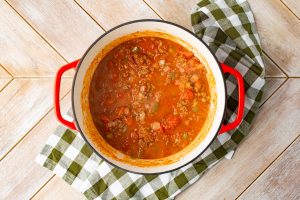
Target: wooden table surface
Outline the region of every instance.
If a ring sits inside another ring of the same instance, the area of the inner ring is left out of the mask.
[[[58,124],[54,116],[52,95],[54,75],[59,67],[80,57],[90,44],[104,32],[121,23],[131,20],[145,18],[160,18],[175,22],[191,29],[189,14],[191,9],[199,0],[109,0],[47,0],[1,0],[0,5],[0,165],[0,199],[84,199],[83,195],[73,189],[67,184],[48,170],[35,163],[34,159],[41,149],[49,136],[54,131]],[[241,144],[232,160],[223,160],[208,172],[196,183],[176,198],[182,200],[203,199],[300,199],[300,48],[300,0],[248,0],[254,13],[263,46],[266,66],[266,80],[265,93],[260,111],[255,120],[250,134]],[[69,73],[63,78],[62,99],[62,106],[65,110],[70,107],[70,91],[73,73]]]

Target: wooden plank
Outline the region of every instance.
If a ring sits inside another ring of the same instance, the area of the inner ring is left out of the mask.
[[[295,0],[280,0],[297,16],[299,19],[300,17],[300,5],[299,1]]]
[[[154,11],[150,8],[141,0],[122,1],[116,0],[112,0],[108,1],[104,0],[76,0],[76,2],[92,16],[102,27],[106,30],[110,29],[122,23],[127,22],[132,20],[150,18],[158,18]]]
[[[262,45],[264,50],[272,59],[277,64],[290,76],[300,76],[300,70],[299,66],[300,60],[299,53],[300,55],[300,21],[290,12],[286,6],[284,6],[280,0],[248,0],[249,3],[254,13],[255,18],[257,23],[259,33],[261,37]]]
[[[209,171],[197,182],[178,197],[177,200],[190,199],[196,199],[200,197],[203,199],[234,199],[240,195],[252,182],[257,177],[264,171],[281,152],[285,150],[288,145],[299,135],[300,124],[298,123],[300,120],[300,112],[296,112],[300,109],[300,79],[289,79],[262,107],[255,120],[250,135],[244,140],[237,150],[232,160],[223,160]]]
[[[63,180],[57,176],[55,176],[46,186],[42,188],[42,189],[37,195],[32,198],[34,200],[41,200],[39,199],[48,200],[54,200],[52,199],[59,200],[65,200],[67,194],[68,199],[77,200],[84,200],[86,199],[84,195],[73,188],[69,185]]]
[[[13,78],[6,72],[8,71],[4,70],[4,69],[0,64],[0,92],[3,88],[3,87],[7,85],[7,83]]]
[[[0,11],[1,15],[0,22],[1,31],[0,42],[0,62],[12,75],[17,77],[38,76],[53,76],[57,70],[58,66],[62,65],[66,62],[37,34],[37,33],[29,27],[19,15],[14,11],[11,8],[5,1],[0,1]]]
[[[192,8],[200,1],[198,0],[184,0],[186,1],[178,0],[172,0],[174,1],[169,0],[165,1],[159,0],[145,0],[150,7],[155,10],[158,15],[164,19],[178,24],[183,26],[191,30],[192,29],[190,19],[190,15],[192,11]]]
[[[300,139],[299,137],[278,159],[257,179],[242,195],[239,199],[273,199],[300,199]]]
[[[279,88],[284,82],[287,79],[285,78],[266,78],[266,82],[264,88],[264,92],[263,97],[261,103],[262,104]]]
[[[0,112],[0,160],[14,145],[17,142],[34,126],[53,106],[53,98],[52,94],[53,86],[53,82],[54,82],[52,78],[41,78],[37,79],[16,79],[11,82],[0,94],[0,103],[1,107]],[[66,92],[70,90],[71,86],[71,79],[67,79],[62,81],[62,85],[61,90],[63,96]]]
[[[28,199],[47,181],[53,176],[53,173],[49,170],[41,166],[34,162],[35,158],[41,150],[49,136],[53,133],[58,125],[59,124],[54,115],[54,111],[53,110],[47,114],[36,127],[34,127],[14,149],[0,162],[0,189],[1,187],[0,194],[1,199]],[[62,108],[62,113],[66,113],[71,106],[70,92],[61,102]]]
[[[269,57],[264,54],[265,71],[265,76],[268,77],[286,77],[286,76],[276,65]]]
[[[21,1],[15,0],[8,0],[9,4],[13,6],[43,37],[69,61],[72,61],[81,57],[86,50],[92,43],[95,39],[101,35],[103,31],[80,7],[73,1],[50,0],[52,1],[34,0]]]

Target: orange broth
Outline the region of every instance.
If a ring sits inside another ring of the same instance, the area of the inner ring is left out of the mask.
[[[199,133],[207,118],[210,106],[210,95],[208,81],[206,77],[207,69],[193,53],[177,43],[170,40],[157,37],[140,37],[123,42],[111,50],[101,61],[95,71],[91,83],[89,93],[89,102],[92,118],[97,129],[104,139],[114,148],[133,158],[150,159],[162,158],[176,153],[190,144]]]

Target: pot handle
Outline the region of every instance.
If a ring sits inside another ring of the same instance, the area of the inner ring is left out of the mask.
[[[245,96],[244,81],[242,76],[238,71],[233,68],[228,66],[228,65],[222,63],[221,66],[223,73],[228,73],[232,75],[237,79],[238,91],[238,106],[236,119],[232,122],[228,124],[222,124],[222,126],[219,132],[219,135],[223,133],[233,129],[237,127],[241,122],[243,118],[244,110]]]
[[[79,59],[68,64],[63,66],[58,70],[55,78],[54,93],[54,106],[55,114],[59,122],[63,125],[73,130],[77,130],[75,125],[74,121],[72,122],[68,121],[62,117],[60,107],[60,97],[59,99],[60,90],[61,80],[63,73],[72,68],[75,69],[76,69],[78,62],[79,64]]]

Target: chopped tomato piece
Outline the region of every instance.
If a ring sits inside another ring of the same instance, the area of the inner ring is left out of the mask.
[[[180,122],[180,118],[178,116],[172,115],[168,115],[164,120],[163,118],[162,126],[165,131],[168,131],[174,129]]]
[[[153,42],[149,40],[145,40],[147,41],[142,41],[139,43],[139,47],[141,48],[144,53],[147,52],[153,52],[155,48],[155,46],[154,42]]]
[[[182,51],[181,54],[187,59],[191,58],[191,56],[192,58],[194,54],[192,52],[188,51]]]
[[[102,121],[106,128],[108,128],[108,124],[110,120],[107,116],[103,115],[101,116],[100,117],[101,122]]]
[[[187,89],[182,93],[181,98],[184,100],[188,100],[189,101],[193,100],[194,96],[194,94],[192,90],[188,89]]]

